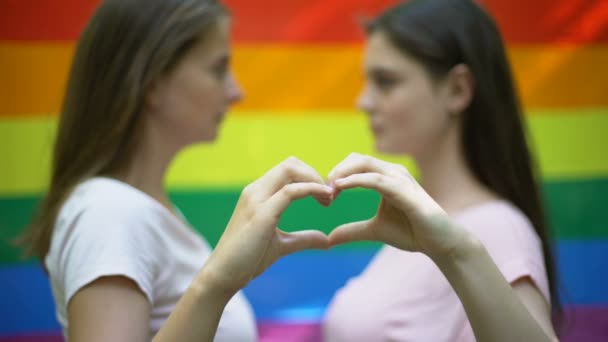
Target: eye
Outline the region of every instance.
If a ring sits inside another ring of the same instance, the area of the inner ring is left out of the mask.
[[[392,73],[387,72],[383,70],[372,70],[369,74],[369,78],[373,85],[377,88],[382,91],[387,91],[391,89],[395,86],[400,82],[400,78]]]
[[[212,67],[212,71],[215,77],[219,79],[223,79],[227,76],[229,68],[229,58],[227,57],[222,57],[222,58],[215,63],[214,63]]]
[[[379,76],[372,77],[372,80],[375,85],[380,89],[384,90],[388,90],[394,86],[399,82],[396,78],[383,75],[377,75]]]
[[[221,63],[223,64],[214,67],[213,70],[214,75],[218,78],[221,79],[225,78],[228,71],[228,65],[225,63]]]

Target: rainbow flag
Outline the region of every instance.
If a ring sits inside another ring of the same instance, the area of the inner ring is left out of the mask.
[[[356,19],[373,15],[396,2],[387,0],[267,0],[262,3],[248,0],[225,0],[234,15],[234,71],[246,93],[246,99],[231,112],[216,144],[193,147],[181,153],[169,172],[168,182],[172,198],[193,225],[215,245],[229,217],[242,187],[288,156],[296,155],[324,174],[352,151],[376,155],[365,117],[353,107],[362,82],[361,61],[363,34]],[[563,341],[608,341],[608,124],[608,2],[604,0],[484,0],[486,6],[496,18],[506,40],[543,179],[543,189],[555,238],[559,269],[561,297],[569,315]],[[47,184],[53,137],[74,43],[99,0],[0,0],[0,341],[61,341],[60,328],[56,321],[48,280],[35,260],[23,260],[9,241],[25,227]],[[244,289],[255,310],[262,341],[319,341],[319,325],[325,309],[334,292],[363,269],[378,248],[376,243],[358,243],[323,252],[305,252],[284,258]],[[339,223],[371,217],[379,197],[367,191],[347,191],[331,208],[323,208],[310,200],[297,201],[283,216],[281,226],[286,229],[318,228],[328,232]],[[410,159],[388,158],[412,166]]]

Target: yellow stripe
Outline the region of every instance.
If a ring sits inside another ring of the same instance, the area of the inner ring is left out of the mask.
[[[304,113],[291,113],[284,116],[277,113],[257,113],[242,113],[229,117],[222,130],[219,141],[214,144],[192,147],[178,156],[169,173],[168,181],[171,188],[241,186],[258,177],[274,165],[290,155],[299,157],[324,174],[352,151],[373,155],[373,143],[364,117],[354,112],[343,113],[327,112],[322,116],[304,117]],[[608,109],[591,110],[582,115],[553,111],[529,117],[530,128],[539,153],[541,170],[544,178],[582,178],[608,175],[608,159],[606,155],[608,120]],[[0,143],[4,167],[0,167],[0,194],[14,194],[40,192],[47,182],[55,120],[51,118],[42,118],[34,120],[20,119],[0,120]],[[404,158],[391,158],[379,156],[397,162],[403,162],[412,168],[411,162]]]
[[[241,113],[258,110],[287,110],[293,113],[312,109],[350,111],[361,88],[361,47],[353,45],[266,45],[262,44],[250,45],[241,44],[236,46],[234,54],[234,70],[247,95],[245,101],[236,108]],[[509,51],[524,103],[529,108],[555,108],[600,107],[608,106],[608,68],[603,67],[608,59],[608,45],[586,46],[545,46],[512,47]],[[26,43],[0,42],[0,116],[42,115],[46,113],[56,113],[60,107],[61,99],[72,53],[72,43]]]

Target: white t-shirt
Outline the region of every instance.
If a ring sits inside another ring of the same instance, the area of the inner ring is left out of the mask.
[[[57,317],[67,339],[67,304],[77,291],[99,277],[114,275],[124,276],[134,281],[147,297],[152,307],[149,325],[150,337],[156,334],[211,253],[210,245],[188,226],[185,222],[148,195],[125,183],[109,178],[95,177],[78,185],[60,210],[55,226],[49,252],[44,261],[50,276],[52,290],[56,305]],[[244,342],[257,340],[257,332],[252,309],[243,294],[239,292],[228,302],[219,324],[215,341]]]

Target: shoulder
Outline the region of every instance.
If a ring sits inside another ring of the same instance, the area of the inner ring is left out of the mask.
[[[104,178],[92,178],[78,185],[72,192],[65,202],[59,214],[59,217],[69,217],[86,213],[90,215],[98,215],[107,219],[123,219],[134,218],[143,213],[155,212],[156,209],[152,200],[138,190],[124,183],[115,180]]]
[[[514,247],[518,245],[522,247],[530,247],[535,248],[541,246],[541,241],[529,219],[521,210],[510,203],[505,201],[496,201],[483,204],[467,210],[454,217],[457,222],[477,236],[486,246],[486,248]]]
[[[522,211],[508,202],[501,201],[486,204],[462,213],[455,218],[457,222],[470,231],[480,240],[505,278],[511,283],[524,277],[530,277],[535,285],[539,288],[547,300],[549,300],[549,291],[542,242],[531,222]]]
[[[56,229],[61,230],[62,227],[73,225],[77,222],[87,222],[86,226],[104,226],[108,229],[118,226],[134,228],[153,225],[165,216],[159,204],[142,192],[125,183],[107,178],[92,178],[78,185],[72,192],[63,205],[58,215],[56,223]]]
[[[118,181],[102,178],[93,178],[78,185],[72,192],[61,208],[56,220],[53,235],[53,240],[89,240],[96,243],[101,240],[111,242],[149,237],[152,242],[159,239],[158,235],[163,230],[157,229],[164,218],[164,214],[158,207],[159,205],[138,190]]]

